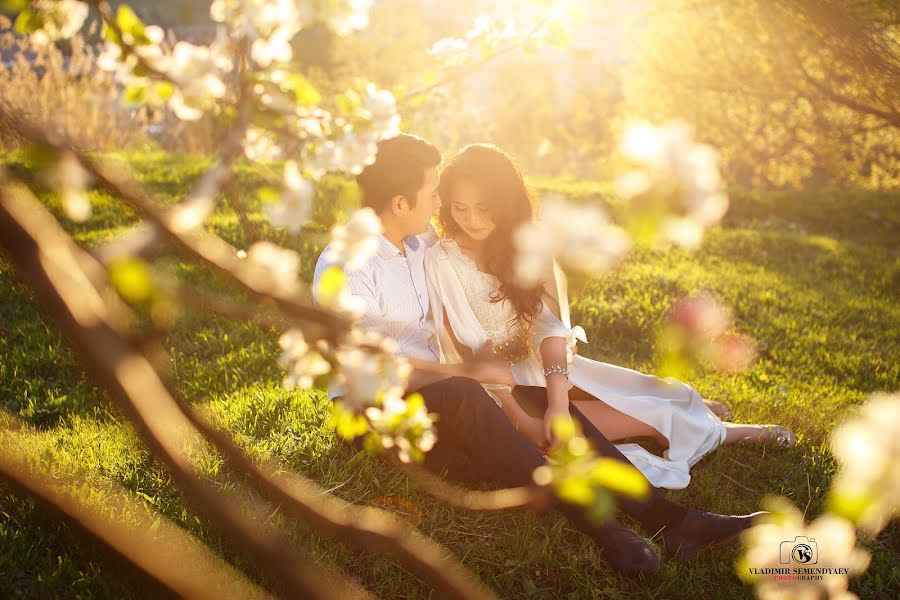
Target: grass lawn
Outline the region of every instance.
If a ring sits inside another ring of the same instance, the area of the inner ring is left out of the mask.
[[[591,280],[572,293],[573,321],[586,327],[589,343],[580,351],[591,357],[652,373],[656,329],[671,304],[685,293],[708,289],[733,309],[737,328],[757,340],[761,356],[750,370],[735,376],[701,371],[691,382],[703,395],[731,403],[737,422],[781,422],[799,433],[798,447],[783,452],[727,446],[695,466],[690,487],[667,495],[687,505],[730,514],[757,510],[766,494],[785,494],[811,518],[819,514],[835,464],[825,445],[829,432],[874,390],[900,390],[900,193],[829,192],[813,193],[734,192],[726,222],[709,232],[699,253],[674,250],[637,253],[602,280]],[[379,504],[394,495],[410,500],[422,512],[421,529],[448,547],[501,596],[513,598],[738,598],[752,595],[735,574],[736,548],[706,555],[686,565],[668,561],[652,581],[636,582],[613,576],[591,541],[556,516],[516,513],[476,513],[453,509],[422,494],[404,477],[372,457],[347,451],[323,425],[329,405],[322,391],[294,392],[280,388],[282,375],[275,363],[278,333],[221,318],[185,313],[175,333],[163,340],[179,390],[256,457],[275,459],[352,502]],[[80,370],[75,356],[58,336],[0,254],[0,401],[27,424],[15,432],[17,445],[54,478],[74,475],[93,484],[121,484],[145,504],[199,537],[240,569],[247,566],[219,537],[214,523],[203,522],[188,508],[163,468],[149,457],[132,430]],[[30,501],[0,485],[0,598],[129,597],[142,595],[68,529],[42,517]],[[358,553],[284,521],[274,506],[257,518],[282,531],[314,558],[337,565],[382,598],[428,597],[429,590],[414,576],[387,559]],[[863,598],[900,598],[900,527],[895,521],[871,544],[872,565],[851,587]],[[206,163],[200,160],[155,154],[127,156],[146,182],[160,190],[168,202],[179,200]],[[81,243],[93,245],[128,227],[135,217],[107,195],[94,191],[95,214],[88,223],[66,226]],[[299,240],[277,231],[267,235],[303,253],[303,277],[308,280],[325,236],[321,224]],[[211,453],[195,457],[201,471],[232,495],[240,476],[228,470],[219,456]],[[196,287],[221,289],[223,284],[202,268],[170,258],[164,263],[173,274]],[[352,185],[330,179],[315,214],[326,225],[335,218],[332,198],[349,207]],[[540,180],[535,187],[587,199],[603,193],[603,186],[585,182]],[[210,220],[210,228],[238,246],[244,245],[236,214],[224,206]],[[263,182],[258,172],[246,167],[239,172],[240,187],[246,197]],[[266,227],[256,201],[250,219]],[[254,499],[234,496],[250,510]],[[56,198],[43,198],[58,213]],[[28,170],[12,157],[13,168]]]

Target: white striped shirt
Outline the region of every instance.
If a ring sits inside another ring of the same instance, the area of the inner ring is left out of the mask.
[[[438,362],[439,358],[434,342],[435,330],[431,314],[424,265],[425,250],[436,243],[438,238],[433,228],[429,226],[429,230],[421,235],[405,237],[403,241],[405,256],[392,242],[380,235],[378,250],[362,268],[347,273],[347,282],[351,294],[365,303],[365,311],[359,322],[361,328],[375,331],[396,341],[399,346],[399,353],[406,357]],[[313,284],[314,294],[322,273],[331,265],[325,258],[328,251],[327,246],[317,260]]]

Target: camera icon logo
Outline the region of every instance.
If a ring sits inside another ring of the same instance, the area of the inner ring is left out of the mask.
[[[816,539],[804,536],[798,536],[792,541],[783,541],[780,545],[780,564],[790,564],[792,561],[801,565],[816,564],[818,560],[818,549]]]

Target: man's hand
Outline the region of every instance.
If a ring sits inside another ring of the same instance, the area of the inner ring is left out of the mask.
[[[516,429],[541,451],[546,452],[549,448],[549,441],[544,432],[543,423],[541,419],[526,415],[522,415],[519,419],[516,425]]]
[[[484,384],[504,384],[512,387],[516,386],[510,363],[494,354],[492,341],[488,340],[482,348],[466,364],[467,375]]]

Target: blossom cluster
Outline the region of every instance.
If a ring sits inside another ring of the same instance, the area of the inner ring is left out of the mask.
[[[586,438],[582,436],[578,424],[571,419],[559,418],[551,424],[557,441],[548,458],[548,464],[536,468],[532,477],[538,486],[551,486],[558,497],[564,501],[586,507],[593,518],[599,522],[608,518],[615,512],[615,500],[612,494],[618,493],[642,500],[650,491],[649,482],[635,467],[613,459],[598,456]]]
[[[830,492],[830,504],[833,510],[854,520],[862,530],[871,535],[877,534],[893,518],[900,514],[900,392],[874,394],[864,405],[858,415],[850,419],[837,428],[831,439],[832,449],[840,465],[840,471],[833,482]]]
[[[284,383],[286,387],[310,388],[318,377],[332,373],[331,363],[326,355],[340,367],[332,376],[333,391],[337,390],[341,399],[335,406],[331,422],[339,434],[350,439],[369,432],[370,446],[376,449],[395,449],[400,461],[421,460],[437,441],[433,424],[435,416],[427,412],[422,395],[415,394],[403,398],[411,368],[409,363],[399,355],[396,342],[372,332],[364,332],[355,328],[337,347],[332,348],[321,341],[312,349],[298,329],[291,329],[284,333],[279,340],[282,351],[277,362],[286,372]]]
[[[712,147],[695,141],[692,127],[682,121],[672,121],[659,127],[645,122],[634,122],[627,125],[620,145],[621,153],[633,164],[616,178],[616,190],[621,197],[628,201],[629,215],[634,231],[641,230],[642,237],[649,231],[652,241],[668,241],[689,249],[696,249],[699,245],[705,228],[719,222],[728,209],[728,200],[718,168],[718,155]]]
[[[518,228],[514,235],[514,241],[517,252],[515,267],[516,278],[522,287],[529,287],[547,277],[554,257],[564,267],[590,274],[601,274],[626,254],[632,245],[625,231],[611,222],[603,208],[592,204],[575,204],[556,197],[550,197],[543,200],[539,220],[524,225]]]
[[[666,374],[678,377],[686,374],[679,373],[678,364],[701,363],[725,372],[738,372],[748,368],[757,355],[757,345],[748,335],[732,332],[732,317],[723,305],[710,294],[705,292],[684,297],[673,306],[664,325],[659,346],[664,355],[662,361],[664,371],[671,367],[674,371]]]

